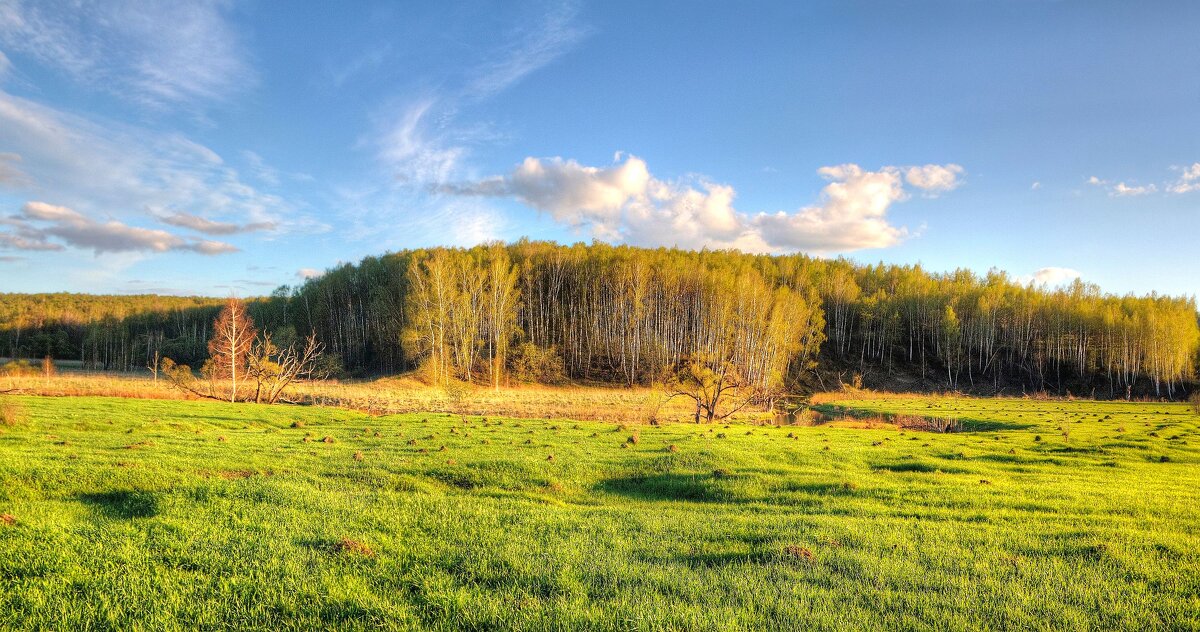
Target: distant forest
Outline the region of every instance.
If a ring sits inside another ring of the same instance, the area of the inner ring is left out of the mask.
[[[281,287],[268,296],[248,300],[250,313],[260,328],[289,335],[315,333],[351,376],[383,375],[419,369],[435,378],[452,377],[483,383],[582,381],[649,384],[680,363],[698,357],[735,366],[748,381],[768,390],[808,390],[860,373],[884,387],[892,377],[918,388],[1048,391],[1114,397],[1135,393],[1178,398],[1195,384],[1200,335],[1194,298],[1157,296],[1114,296],[1081,281],[1054,289],[1023,284],[996,270],[982,277],[966,270],[936,274],[915,266],[869,265],[797,255],[768,255],[523,241],[464,249],[440,248],[404,251],[337,267],[296,287]],[[0,294],[0,356],[75,359],[96,370],[128,370],[148,366],[156,355],[199,365],[223,298],[62,294]]]

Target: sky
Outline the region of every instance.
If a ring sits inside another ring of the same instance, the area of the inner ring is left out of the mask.
[[[1079,277],[1113,293],[1198,294],[1200,280],[1200,3],[1071,1],[709,2],[170,2],[0,0],[0,291],[261,295],[343,263],[406,248],[534,239],[843,256],[864,263],[920,264],[933,271],[1002,269],[1021,281],[1057,285]]]

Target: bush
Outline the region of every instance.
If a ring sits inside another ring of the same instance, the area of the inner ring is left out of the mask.
[[[6,363],[0,367],[0,376],[10,377],[29,376],[35,376],[40,373],[39,369],[31,365],[28,360],[14,360]]]
[[[1189,402],[1194,412],[1200,415],[1200,390],[1196,390],[1198,391],[1192,393],[1189,399]]]
[[[535,383],[557,385],[568,382],[563,359],[555,347],[540,347],[531,343],[524,343],[515,348],[509,362],[509,369],[514,380],[525,383]]]

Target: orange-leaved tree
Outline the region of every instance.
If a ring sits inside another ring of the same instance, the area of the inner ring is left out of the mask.
[[[205,364],[203,371],[211,380],[228,379],[230,383],[230,402],[236,401],[239,375],[245,378],[249,355],[257,336],[254,322],[247,312],[244,302],[232,296],[213,323],[213,335],[208,344],[210,358]]]

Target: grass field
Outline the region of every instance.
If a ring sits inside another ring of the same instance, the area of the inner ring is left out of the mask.
[[[4,629],[674,629],[1200,629],[1200,419],[1183,405],[905,397],[823,402],[830,415],[853,418],[812,427],[672,424],[622,427],[607,422],[409,414],[376,418],[346,410],[188,401],[4,396],[0,401],[0,622]],[[889,422],[895,417],[962,419],[963,432],[948,434],[901,430]]]

